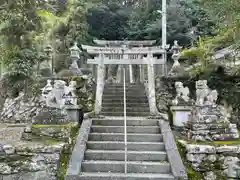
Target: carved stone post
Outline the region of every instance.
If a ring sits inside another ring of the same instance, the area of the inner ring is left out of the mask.
[[[82,73],[78,66],[77,61],[78,61],[80,57],[79,55],[81,51],[80,50],[77,45],[77,42],[75,42],[73,47],[70,48],[71,54],[70,56],[72,61],[70,66],[69,69],[71,71],[75,74],[80,75],[82,75]]]
[[[97,69],[95,64],[93,64],[92,67],[92,74],[95,79],[97,78],[97,74],[96,69]]]
[[[149,103],[150,113],[153,115],[157,114],[156,101],[155,91],[155,87],[154,70],[152,60],[153,60],[153,56],[152,54],[148,54],[147,57],[148,63],[149,61],[148,68],[148,97]]]
[[[133,71],[132,66],[133,65],[129,64],[129,73],[130,79],[130,83],[133,83]]]
[[[133,83],[133,69],[131,64],[128,65],[129,73],[129,78],[125,78],[128,79],[129,79],[130,83]],[[127,48],[128,48],[127,45],[123,45],[122,47],[123,49],[123,59],[129,59],[129,55],[124,53]],[[127,69],[126,67],[125,69]]]
[[[97,81],[96,94],[95,107],[94,112],[95,110],[95,114],[99,114],[101,110],[102,104],[102,98],[104,86],[105,69],[104,64],[104,54],[100,54],[98,59],[98,57],[94,58],[98,61],[97,70]]]
[[[116,81],[117,79],[117,83],[122,83],[123,81],[123,77],[122,79],[123,75],[123,70],[122,72],[123,67],[121,66],[124,66],[119,64],[118,67]]]
[[[131,64],[129,64],[129,77],[130,83],[134,83],[133,74],[133,68]],[[130,56],[128,55],[123,55],[127,58]]]

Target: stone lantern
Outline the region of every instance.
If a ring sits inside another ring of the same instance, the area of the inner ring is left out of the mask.
[[[53,57],[52,56],[53,50],[51,46],[52,45],[47,45],[44,50],[44,51],[46,54],[48,58],[48,64],[50,68],[52,73],[54,72],[53,65]]]
[[[175,40],[174,42],[174,46],[173,44],[171,51],[173,52],[172,58],[174,61],[173,67],[180,66],[180,64],[178,60],[179,60],[180,56],[180,51],[181,47],[178,45],[178,41]]]
[[[171,69],[168,74],[170,76],[174,76],[182,72],[183,71],[184,71],[179,62],[179,59],[181,55],[180,52],[181,47],[178,45],[178,41],[176,40],[175,39],[174,44],[171,49],[170,51],[173,53],[172,56],[172,58],[174,61],[173,65]]]
[[[77,43],[76,41],[73,46],[70,48],[71,54],[72,55],[70,55],[72,59],[78,60],[80,58],[80,54],[81,50],[78,48]]]
[[[70,53],[71,51],[70,55],[71,61],[72,61],[70,66],[69,69],[71,71],[75,74],[78,75],[82,75],[82,73],[78,66],[77,62],[80,58],[80,54],[81,50],[78,48],[77,43],[76,41],[73,46],[73,47],[70,48]]]

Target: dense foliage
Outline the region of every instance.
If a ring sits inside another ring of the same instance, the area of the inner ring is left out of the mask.
[[[82,43],[91,44],[93,39],[122,40],[139,40],[156,39],[158,44],[161,44],[161,8],[162,3],[161,0],[50,0],[46,1],[36,0],[4,0],[0,2],[0,10],[1,14],[0,23],[0,59],[5,71],[7,71],[11,82],[22,82],[29,79],[35,79],[35,76],[39,75],[38,70],[40,64],[47,59],[52,58],[55,71],[58,73],[67,68],[69,64],[69,48],[75,40],[80,44]],[[239,31],[240,27],[239,12],[240,7],[236,0],[192,0],[186,1],[180,0],[171,0],[167,2],[167,35],[168,43],[172,44],[173,40],[179,40],[180,44],[185,47],[193,46],[191,50],[184,51],[186,56],[191,56],[192,63],[200,61],[202,65],[201,69],[196,71],[202,72],[208,65],[211,61],[211,56],[214,51],[220,48],[233,44],[238,45],[240,38]],[[44,51],[47,46],[52,46],[52,51],[51,56]]]
[[[112,40],[115,39],[129,39],[134,40],[157,39],[159,43],[161,39],[161,13],[158,11],[161,10],[161,0],[135,0],[131,1],[119,0],[108,0],[110,1],[99,0],[88,11],[87,19],[90,27],[89,34],[95,38]],[[214,22],[208,17],[207,13],[196,0],[190,1],[184,1],[172,0],[168,1],[167,12],[167,31],[168,43],[172,43],[175,39],[185,46],[189,46],[196,37],[200,35],[210,35],[214,34]],[[190,33],[194,31],[194,34]]]
[[[232,41],[231,42],[239,47],[240,37],[240,13],[239,15],[240,9],[240,5],[238,0],[204,0],[204,7],[215,20],[217,22],[218,28],[219,29],[222,31],[229,32],[230,29],[231,33],[230,36],[232,37]]]
[[[1,39],[1,58],[7,70],[15,72],[17,67],[19,72],[31,72],[34,64],[42,62],[46,57],[44,55],[44,48],[49,44],[53,49],[53,57],[56,70],[59,71],[67,67],[65,62],[68,54],[70,45],[76,40],[80,43],[91,43],[91,40],[96,38],[101,39],[115,40],[131,39],[135,40],[154,39],[161,40],[161,13],[157,13],[161,8],[161,0],[134,0],[130,1],[122,0],[92,0],[88,1],[82,0],[56,0],[50,1],[28,0],[15,0],[9,1],[5,0],[0,3],[1,19],[0,33]],[[206,14],[205,10],[195,1],[180,1],[172,0],[168,2],[167,16],[168,18],[168,40],[170,44],[174,39],[178,39],[182,44],[187,46],[193,39],[199,35],[206,34],[211,35],[213,32],[213,23]],[[26,61],[22,58],[15,58],[27,53]],[[25,64],[20,67],[11,64]],[[195,35],[191,34],[194,29]],[[28,76],[32,74],[24,74]]]

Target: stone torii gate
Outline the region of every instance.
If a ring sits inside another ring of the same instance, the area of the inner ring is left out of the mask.
[[[147,47],[135,47],[129,48],[125,46],[121,47],[101,47],[82,45],[82,48],[87,50],[89,54],[99,55],[93,59],[88,59],[87,63],[97,65],[97,86],[96,91],[95,110],[95,114],[99,114],[101,112],[102,102],[102,98],[105,81],[105,65],[119,65],[118,70],[118,77],[122,76],[121,70],[123,69],[123,65],[129,65],[129,69],[130,83],[132,83],[131,76],[132,76],[131,65],[141,65],[143,70],[145,65],[147,65],[147,83],[145,82],[148,97],[150,112],[152,115],[157,114],[156,102],[155,91],[155,86],[154,69],[153,65],[160,64],[158,65],[162,65],[164,71],[166,63],[163,58],[161,59],[157,59],[153,57],[153,54],[162,54],[166,51],[159,46]],[[141,76],[144,76],[144,71],[141,71],[140,76],[141,82],[144,83],[144,79]],[[121,82],[121,79],[118,79],[118,82]],[[146,57],[143,56],[146,55]]]

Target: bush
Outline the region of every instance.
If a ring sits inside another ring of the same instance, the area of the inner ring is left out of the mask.
[[[69,54],[65,54],[67,53],[63,54],[57,54],[56,57],[56,61],[54,63],[54,68],[57,73],[61,72],[63,70],[68,68],[70,64]]]
[[[39,70],[39,74],[44,77],[51,77],[52,75],[52,70],[49,68],[43,68]]]
[[[59,77],[66,78],[70,78],[75,75],[70,71],[71,70],[65,69],[61,71],[57,74],[58,76]]]

